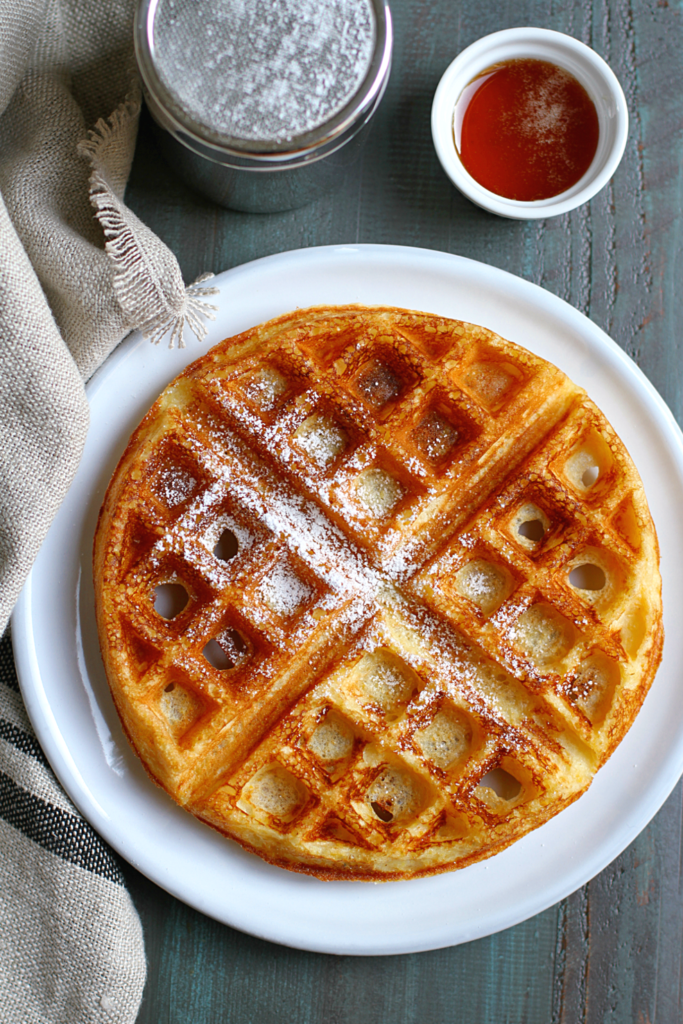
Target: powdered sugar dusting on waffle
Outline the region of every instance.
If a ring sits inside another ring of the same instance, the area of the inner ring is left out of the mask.
[[[312,590],[298,577],[293,569],[286,564],[277,564],[273,570],[262,582],[260,588],[261,595],[270,608],[280,615],[288,617],[298,610],[313,594]]]

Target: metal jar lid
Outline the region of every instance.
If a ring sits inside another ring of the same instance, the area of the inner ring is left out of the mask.
[[[281,170],[318,160],[341,147],[360,130],[374,111],[387,83],[391,63],[392,33],[389,9],[384,0],[140,0],[135,30],[136,55],[148,106],[157,122],[188,148],[214,162],[236,168]]]

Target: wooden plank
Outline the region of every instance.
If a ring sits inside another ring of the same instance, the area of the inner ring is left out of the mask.
[[[585,312],[635,358],[681,420],[683,413],[682,177],[683,103],[680,86],[683,35],[681,5],[670,0],[577,0],[559,5],[533,0],[479,4],[447,0],[392,0],[396,35],[394,71],[362,162],[344,189],[302,210],[262,217],[217,209],[176,180],[155,149],[148,120],[144,119],[127,199],[134,209],[176,252],[188,282],[205,270],[219,271],[271,253],[304,246],[363,241],[422,246],[452,252],[490,263],[540,284]],[[682,792],[680,785],[659,814],[629,849],[584,889],[534,919],[478,942],[425,954],[387,958],[337,958],[284,949],[233,931],[182,905],[126,866],[126,875],[145,928],[150,974],[139,1024],[230,1022],[234,1024],[446,1024],[521,1024],[672,1024],[682,1020],[683,893],[681,889]],[[547,222],[509,222],[480,211],[451,187],[434,154],[428,122],[432,95],[442,71],[458,51],[485,33],[517,24],[534,24],[569,32],[595,47],[611,64],[624,86],[632,116],[626,155],[612,183],[586,207]]]

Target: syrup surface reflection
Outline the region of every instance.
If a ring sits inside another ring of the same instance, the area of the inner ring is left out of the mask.
[[[598,117],[594,103],[584,88],[568,71],[549,62],[532,59],[519,59],[500,63],[485,70],[464,89],[455,106],[453,125],[456,150],[466,170],[478,183],[497,195],[519,201],[536,201],[556,196],[575,185],[587,171],[596,153],[599,137]]]

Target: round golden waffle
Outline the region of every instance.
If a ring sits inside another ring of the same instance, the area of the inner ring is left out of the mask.
[[[621,441],[594,403],[556,367],[481,327],[406,310],[349,306],[301,310],[225,340],[188,368],[164,391],[131,438],[107,491],[96,535],[94,561],[100,641],[111,690],[126,732],[152,778],[188,811],[274,864],[327,878],[394,879],[453,869],[494,854],[559,812],[583,792],[630,727],[657,670],[663,639],[657,540],[639,476]]]

